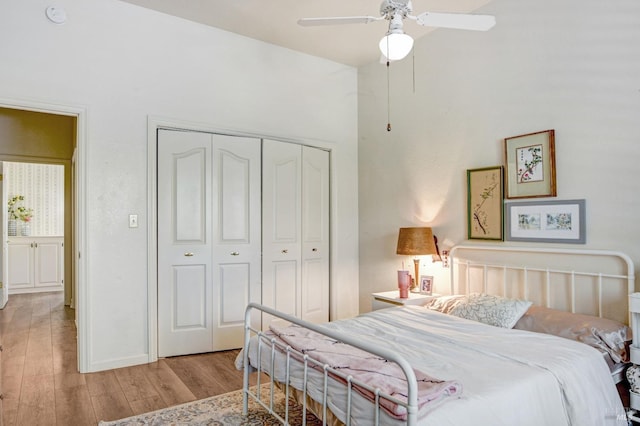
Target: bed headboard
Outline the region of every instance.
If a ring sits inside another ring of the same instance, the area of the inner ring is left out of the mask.
[[[632,260],[623,253],[612,251],[576,249],[526,247],[486,246],[469,244],[456,246],[450,250],[451,279],[451,294],[464,294],[479,292],[529,300],[538,305],[560,310],[608,318],[629,324],[629,294],[633,293],[635,288],[634,268]]]

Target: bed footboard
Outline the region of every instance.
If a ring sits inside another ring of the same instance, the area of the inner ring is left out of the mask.
[[[279,382],[287,400],[293,393],[293,388],[302,394],[304,420],[308,409],[305,402],[309,396],[322,407],[322,413],[318,413],[325,424],[329,416],[333,414],[347,425],[351,424],[352,411],[354,398],[362,398],[359,393],[363,390],[373,396],[372,404],[374,425],[380,424],[383,409],[380,404],[382,400],[389,401],[406,410],[406,424],[412,426],[417,425],[418,411],[418,387],[415,372],[406,360],[396,353],[382,347],[377,347],[353,337],[316,324],[310,323],[255,303],[249,303],[245,313],[245,334],[243,354],[243,414],[247,415],[249,397],[254,400],[283,424],[289,425],[288,410],[281,416],[273,411],[274,382]],[[407,401],[401,400],[385,393],[370,383],[365,383],[332,367],[326,363],[318,361],[308,354],[302,353],[279,340],[273,335],[252,328],[250,319],[254,310],[262,312],[362,350],[396,364],[405,376],[407,384]],[[329,381],[332,389],[337,384],[344,386],[343,394],[346,398],[343,402],[344,411],[341,416],[336,413],[329,413],[330,409],[328,401],[335,398],[330,393]],[[269,374],[271,381],[271,391],[269,396],[259,395],[261,373]],[[258,371],[258,391],[254,392],[249,388],[249,375],[253,368]],[[320,389],[312,388],[309,377],[312,370],[322,375]],[[250,364],[250,355],[253,349],[258,358],[254,365]],[[276,358],[282,362],[276,367]],[[262,361],[264,354],[270,359]],[[294,363],[299,368],[293,369]],[[258,347],[251,348],[252,343]]]

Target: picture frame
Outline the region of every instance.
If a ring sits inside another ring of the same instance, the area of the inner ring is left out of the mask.
[[[500,241],[504,241],[503,230],[504,223],[503,208],[503,166],[494,166],[483,168],[467,170],[467,221],[468,239],[496,240]]]
[[[506,138],[504,142],[505,158],[505,190],[507,199],[543,197],[553,197],[557,196],[556,181],[555,154],[555,131],[553,129]]]
[[[586,203],[584,199],[576,200],[559,200],[543,201],[513,202],[505,203],[505,210],[507,234],[507,240],[511,241],[586,244],[586,224],[585,219]]]
[[[433,281],[434,277],[433,276],[421,275],[420,278],[419,293],[421,294],[428,295],[432,295],[433,287]]]

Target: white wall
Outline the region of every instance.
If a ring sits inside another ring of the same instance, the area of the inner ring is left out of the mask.
[[[0,98],[42,102],[87,109],[86,154],[87,252],[83,254],[87,270],[87,281],[83,284],[90,300],[87,308],[89,333],[88,369],[92,371],[143,362],[149,352],[147,345],[147,256],[146,210],[147,206],[147,120],[149,116],[199,123],[207,126],[292,139],[332,149],[334,187],[332,203],[336,209],[333,225],[333,249],[334,315],[339,318],[357,313],[357,198],[353,196],[357,191],[357,126],[356,69],[344,66],[113,0],[61,0],[55,4],[66,9],[68,20],[63,26],[48,22],[44,12],[49,1],[25,0],[7,6],[0,15],[0,58]],[[128,229],[128,214],[139,214],[140,228]]]
[[[432,226],[443,248],[466,240],[466,169],[503,164],[503,138],[548,129],[556,130],[556,148],[558,199],[587,199],[587,248],[620,250],[631,256],[636,265],[640,265],[640,220],[640,180],[637,176],[640,147],[640,3],[636,0],[596,1],[555,1],[496,0],[477,12],[496,15],[497,25],[487,33],[440,29],[415,43],[415,94],[412,90],[412,58],[391,65],[391,132],[386,132],[387,100],[385,67],[376,63],[359,69],[360,305],[362,311],[370,310],[370,292],[395,289],[395,272],[402,260],[394,254],[399,226]],[[436,275],[435,290],[447,291],[447,278],[438,265],[430,269]],[[404,29],[410,34],[413,23],[408,22]]]

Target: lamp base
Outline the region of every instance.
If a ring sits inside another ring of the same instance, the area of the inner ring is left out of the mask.
[[[412,292],[420,290],[419,289],[418,285],[419,273],[420,258],[415,258],[413,259],[414,263],[414,272],[415,274],[411,281],[411,284],[410,289]]]

